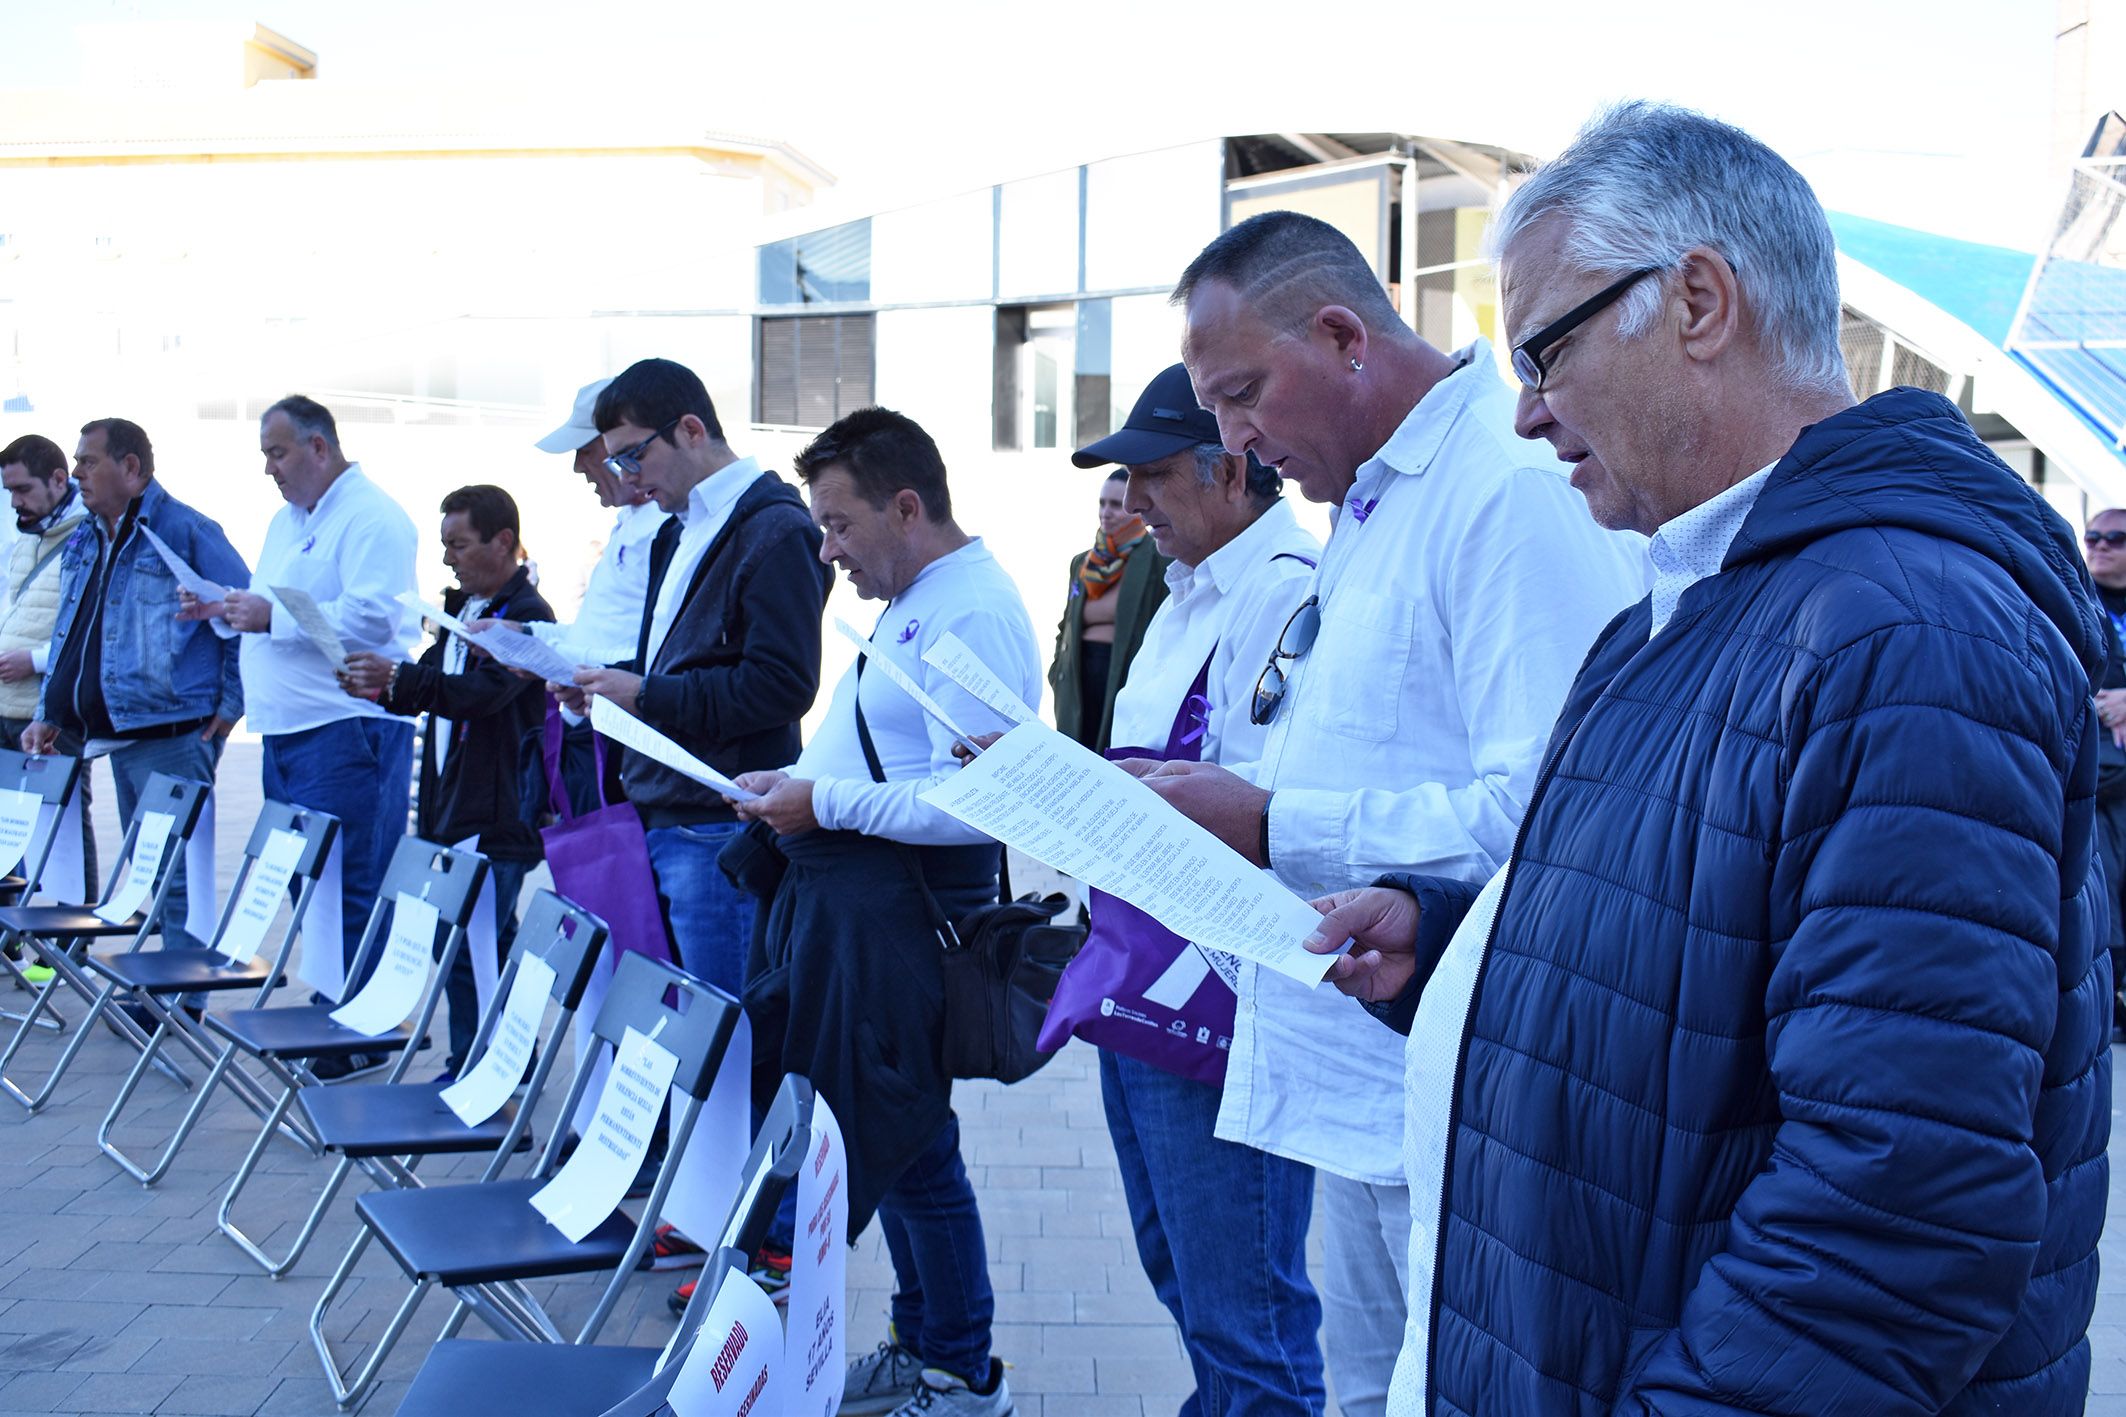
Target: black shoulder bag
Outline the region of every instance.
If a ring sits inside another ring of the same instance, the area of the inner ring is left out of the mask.
[[[1053,923],[1070,905],[1061,893],[1011,900],[1008,869],[999,858],[1004,900],[977,908],[954,926],[930,891],[914,848],[898,842],[894,844],[926,907],[941,945],[945,1028],[941,1046],[943,1069],[952,1078],[991,1078],[1009,1084],[1031,1076],[1053,1056],[1034,1045],[1061,972],[1085,941],[1085,925]],[[856,713],[858,735],[873,781],[887,781],[858,698]]]

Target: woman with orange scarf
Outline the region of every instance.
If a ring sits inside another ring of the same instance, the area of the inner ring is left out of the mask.
[[[1124,508],[1127,473],[1117,469],[1101,487],[1100,528],[1092,548],[1072,559],[1069,590],[1049,673],[1058,730],[1097,752],[1107,748],[1114,700],[1155,610],[1167,594],[1166,561],[1153,547],[1142,521]]]

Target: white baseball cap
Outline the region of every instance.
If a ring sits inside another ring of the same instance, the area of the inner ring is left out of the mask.
[[[568,420],[559,428],[537,441],[536,447],[548,453],[573,453],[600,435],[593,416],[598,396],[612,381],[611,376],[594,381],[582,387],[577,394]]]

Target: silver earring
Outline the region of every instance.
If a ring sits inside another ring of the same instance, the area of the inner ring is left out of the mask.
[[[1355,372],[1362,371],[1363,365],[1356,357],[1350,359],[1351,368]]]

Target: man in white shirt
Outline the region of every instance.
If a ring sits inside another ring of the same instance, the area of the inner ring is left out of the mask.
[[[407,513],[342,453],[332,413],[314,400],[296,393],[269,407],[259,431],[266,471],[287,503],[272,518],[249,586],[207,606],[188,601],[187,615],[215,620],[241,636],[241,666],[247,719],[263,740],[262,786],[266,797],[331,813],[342,823],[342,950],[349,971],[391,852],[406,829],[412,768],[413,725],[370,700],[348,696],[337,681],[338,664],[305,634],[274,588],[305,591],[348,652],[369,651],[391,660],[408,659],[417,623],[398,598],[414,590],[417,534]],[[345,1066],[325,1059],[314,1070],[334,1076],[373,1064],[370,1055],[358,1055]],[[349,977],[345,995],[363,982]]]
[[[584,665],[610,665],[628,660],[635,652],[648,587],[650,551],[667,515],[640,486],[623,479],[606,466],[606,447],[593,419],[597,398],[612,381],[608,376],[579,389],[567,422],[535,443],[542,452],[572,454],[574,471],[591,485],[601,505],[615,509],[614,520],[572,622],[479,622],[478,629],[506,623],[547,642]],[[561,765],[574,811],[589,811],[598,805],[593,733],[584,719],[567,712]],[[618,795],[620,753],[609,759],[609,793]]]
[[[1226,1045],[1233,1000],[1223,956],[1215,964],[1126,903],[1095,891],[1085,964],[1110,947],[1145,959],[1149,970],[1171,957],[1161,984],[1193,966],[1195,982],[1144,990],[1145,997],[1104,999],[1151,1021],[1096,1035],[1090,1018],[1079,1029],[1099,1044],[1102,1094],[1141,1263],[1176,1322],[1197,1380],[1196,1406],[1219,1414],[1319,1414],[1325,1404],[1319,1343],[1321,1306],[1307,1277],[1305,1247],[1315,1185],[1311,1166],[1214,1136],[1221,1095],[1219,1055],[1207,1040],[1195,1054],[1159,1022],[1212,1023]],[[1277,474],[1220,446],[1217,422],[1197,405],[1186,368],[1178,363],[1151,381],[1120,430],[1073,454],[1075,465],[1124,464],[1126,511],[1142,519],[1162,557],[1168,594],[1151,619],[1113,710],[1115,757],[1134,754],[1211,762],[1251,762],[1260,756],[1265,730],[1248,715],[1254,682],[1282,629],[1309,593],[1321,549],[1281,498]]]
[[[1283,211],[1254,217],[1217,238],[1185,271],[1174,296],[1188,310],[1184,354],[1199,401],[1216,415],[1228,450],[1253,453],[1337,513],[1312,600],[1262,666],[1252,712],[1269,729],[1260,760],[1240,774],[1210,765],[1168,764],[1147,781],[1183,811],[1308,898],[1362,884],[1417,858],[1429,874],[1482,880],[1505,859],[1570,678],[1602,625],[1646,587],[1644,540],[1594,528],[1559,464],[1515,436],[1513,401],[1483,340],[1450,356],[1427,345],[1401,321],[1371,266],[1343,234],[1311,217]],[[1235,1039],[1217,1133],[1323,1169],[1326,1351],[1340,1407],[1348,1414],[1381,1414],[1402,1335],[1410,1216],[1402,1153],[1402,1038],[1339,1004],[1340,996],[1242,963]]]
[[[842,677],[819,733],[789,768],[737,779],[761,798],[737,804],[740,816],[773,826],[788,864],[775,894],[745,1000],[754,1029],[756,1102],[786,1070],[808,1077],[844,1123],[852,1236],[878,1212],[896,1273],[892,1340],[849,1366],[841,1413],[921,1412],[925,1417],[999,1417],[1013,1410],[1007,1382],[990,1349],[994,1307],[980,1217],[963,1162],[939,1045],[943,1028],[941,944],[933,912],[953,921],[996,899],[1000,847],[918,796],[956,768],[952,736],[867,659],[886,655],[972,733],[1006,725],[921,657],[946,632],[958,636],[1022,701],[1037,701],[1043,677],[1039,653],[1018,589],[987,549],[953,521],[944,464],[931,437],[904,415],[872,407],[847,416],[820,434],[795,460],[825,538],[820,557],[843,568],[860,597],[887,602],[871,634],[872,652]],[[813,1315],[792,1315],[810,1333]]]
[[[643,487],[620,477],[606,465],[607,446],[594,421],[597,398],[614,381],[610,377],[593,381],[579,390],[567,422],[535,443],[542,452],[572,454],[574,471],[589,483],[602,506],[615,509],[615,517],[601,554],[589,577],[576,615],[570,622],[534,623],[528,632],[586,664],[612,664],[628,658],[635,650],[649,578],[649,550],[667,515]]]

